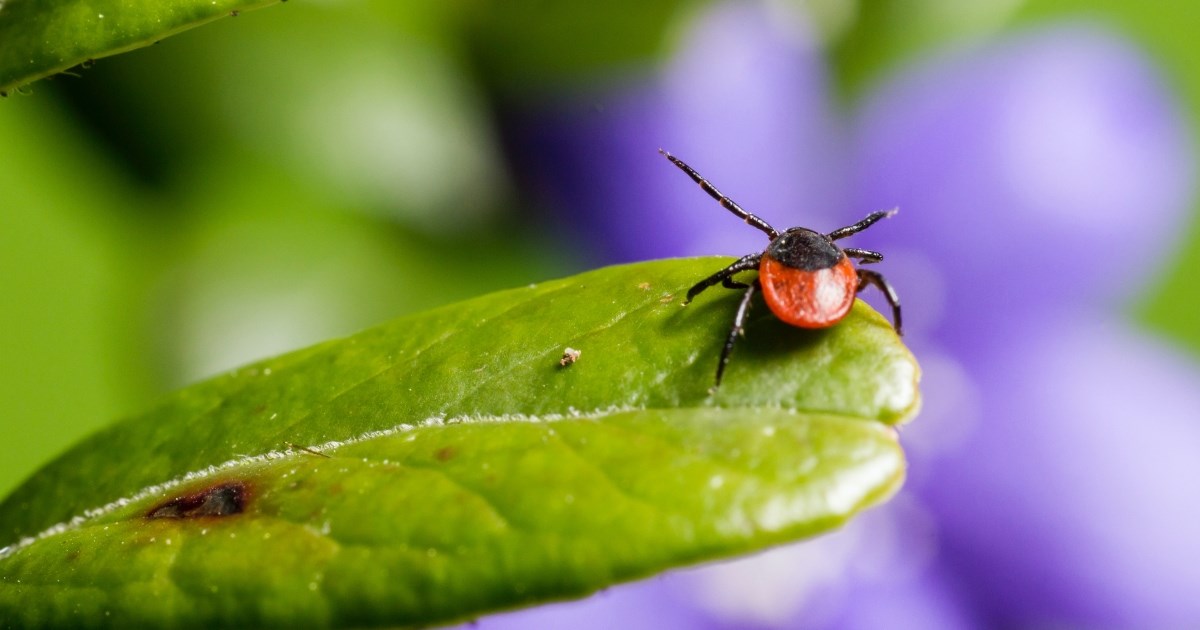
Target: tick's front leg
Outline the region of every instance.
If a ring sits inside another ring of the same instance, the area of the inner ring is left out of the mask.
[[[729,288],[740,288],[731,279],[733,275],[745,271],[758,269],[763,253],[744,256],[725,268],[693,286],[687,293],[684,305],[688,304],[700,293],[710,287],[720,283]]]

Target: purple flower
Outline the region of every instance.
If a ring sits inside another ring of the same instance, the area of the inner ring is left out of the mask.
[[[1171,627],[1200,623],[1200,604],[1186,594],[1200,588],[1200,572],[1189,561],[1200,549],[1186,521],[1200,512],[1200,492],[1187,480],[1200,472],[1194,449],[1200,442],[1200,425],[1188,421],[1200,400],[1198,367],[1108,314],[1143,287],[1170,253],[1191,201],[1193,158],[1181,117],[1150,64],[1127,44],[1100,30],[1071,26],[1040,31],[899,75],[869,98],[858,121],[857,189],[865,203],[892,198],[911,211],[880,237],[883,250],[920,256],[926,269],[918,274],[902,268],[893,281],[903,287],[919,286],[931,267],[939,273],[940,313],[915,312],[911,320],[934,341],[918,348],[939,348],[960,363],[974,384],[975,431],[944,456],[914,461],[913,489],[926,499],[942,531],[944,563],[962,580],[981,615],[996,623]],[[931,403],[946,392],[930,381],[925,388]]]
[[[661,145],[685,159],[743,206],[777,226],[831,230],[875,210],[901,206],[902,213],[854,239],[854,245],[882,250],[888,258],[880,267],[902,294],[911,344],[925,367],[926,410],[904,434],[911,461],[909,486],[896,500],[855,520],[845,531],[760,556],[620,587],[593,599],[485,620],[481,626],[543,622],[549,625],[659,627],[782,627],[967,627],[1000,625],[1200,627],[1200,539],[1191,533],[1198,516],[1200,368],[1139,331],[1114,312],[1144,286],[1170,252],[1192,201],[1194,158],[1182,117],[1153,65],[1133,46],[1099,26],[1063,25],[1020,34],[983,47],[948,51],[900,72],[866,95],[856,115],[838,117],[822,60],[802,32],[782,28],[760,5],[720,5],[697,20],[664,73],[563,100],[552,109],[513,118],[529,179],[601,261],[706,253],[744,254],[765,246],[761,234],[736,222],[654,152]]]
[[[937,267],[943,282],[940,314],[916,306],[911,317],[918,329],[938,329],[938,337],[962,349],[979,344],[979,330],[1006,329],[1000,340],[1042,317],[1045,310],[1088,304],[1109,306],[1127,299],[1148,282],[1176,243],[1174,236],[1190,208],[1193,161],[1182,119],[1150,64],[1126,43],[1093,27],[1067,26],[1027,33],[991,47],[938,59],[899,75],[869,97],[856,122],[856,206],[901,205],[904,213],[877,236],[893,251]],[[895,279],[904,286],[920,285],[922,278],[914,274]]]
[[[945,560],[989,617],[1005,625],[1050,622],[1056,625],[1119,627],[1195,627],[1200,620],[1200,602],[1194,596],[1200,586],[1200,541],[1193,526],[1200,517],[1200,494],[1195,481],[1200,472],[1200,424],[1195,421],[1200,404],[1200,374],[1194,361],[1162,346],[1113,317],[1080,308],[1009,339],[1009,346],[971,361],[970,368],[981,387],[983,415],[975,431],[960,448],[935,461],[915,489],[926,498],[941,527]]]

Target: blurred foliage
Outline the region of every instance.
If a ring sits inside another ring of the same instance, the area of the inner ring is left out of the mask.
[[[509,98],[536,99],[543,90],[562,85],[611,77],[619,73],[645,70],[652,61],[666,55],[673,27],[680,23],[681,11],[692,5],[702,5],[696,0],[673,0],[654,2],[634,0],[615,0],[601,4],[540,0],[512,3],[462,0],[465,31],[481,76],[489,85]]]
[[[848,103],[864,89],[890,72],[923,53],[947,45],[966,45],[995,34],[1012,21],[1014,11],[1023,0],[980,0],[972,2],[959,2],[943,0],[855,0],[841,4],[849,15],[831,24],[817,24],[833,31],[825,36],[831,40],[830,60],[835,69],[833,76]],[[797,4],[806,5],[805,0],[797,0]]]
[[[6,456],[0,460],[0,493],[5,493],[23,476],[85,433],[104,425],[116,411],[144,400],[148,393],[149,372],[143,359],[149,347],[138,340],[145,322],[136,295],[147,273],[123,245],[133,237],[117,219],[127,206],[148,203],[65,116],[56,102],[35,103],[31,98],[3,102],[0,130],[7,156],[0,171],[0,325],[0,395]]]

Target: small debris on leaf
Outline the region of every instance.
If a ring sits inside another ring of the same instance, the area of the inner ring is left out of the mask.
[[[310,454],[326,458],[331,458],[330,456],[313,448],[304,446],[290,442],[286,442],[287,447],[292,450],[298,450],[306,452]]]
[[[564,349],[560,362],[560,366],[565,367],[575,363],[581,355],[581,350],[579,350],[568,347]]]

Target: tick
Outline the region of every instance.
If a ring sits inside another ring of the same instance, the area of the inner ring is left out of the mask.
[[[839,246],[834,242],[864,230],[880,220],[895,214],[896,210],[874,212],[859,222],[824,234],[804,227],[795,227],[780,232],[758,217],[744,210],[683,161],[660,148],[662,154],[685,173],[722,206],[751,226],[765,233],[771,241],[764,251],[747,255],[690,288],[683,304],[688,304],[701,292],[719,283],[727,289],[745,289],[718,363],[714,387],[719,386],[737,336],[743,334],[752,298],[756,292],[762,291],[764,301],[776,317],[788,324],[802,328],[817,329],[833,326],[847,315],[858,293],[870,284],[881,290],[892,309],[894,328],[898,335],[902,333],[900,301],[895,291],[882,275],[875,271],[855,268],[852,258],[866,264],[881,262],[884,255],[875,251]],[[735,274],[756,270],[759,276],[749,283],[734,281]]]

